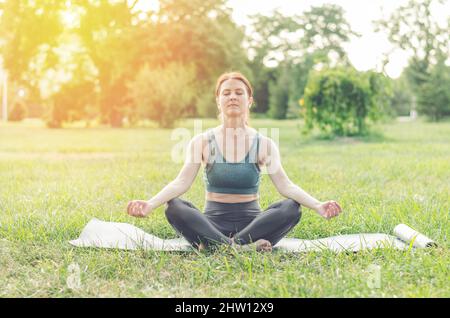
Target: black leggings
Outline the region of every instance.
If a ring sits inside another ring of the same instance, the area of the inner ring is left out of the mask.
[[[197,247],[201,242],[206,246],[221,244],[226,244],[231,245],[231,236],[236,243],[242,245],[251,243],[261,239],[268,240],[273,246],[277,243],[300,221],[301,215],[301,205],[292,199],[286,199],[275,203],[270,206],[262,213],[257,200],[243,203],[223,203],[212,201],[206,201],[205,210],[204,214],[191,203],[180,198],[176,198],[169,201],[165,213],[169,223],[171,224],[178,234],[182,235],[192,246]]]

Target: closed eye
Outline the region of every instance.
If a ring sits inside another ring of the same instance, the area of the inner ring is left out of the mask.
[[[238,95],[242,95],[244,92],[242,90],[238,89],[237,91],[236,89],[236,94]],[[223,92],[223,96],[224,94],[225,96],[230,94],[231,92],[230,90],[226,90]]]

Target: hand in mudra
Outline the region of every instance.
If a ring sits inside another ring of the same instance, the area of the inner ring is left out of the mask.
[[[325,218],[329,219],[338,215],[342,212],[342,209],[339,204],[335,201],[325,201],[327,202],[320,203],[315,209],[319,214]]]
[[[128,203],[127,208],[127,213],[132,216],[137,217],[146,217],[152,210],[151,205],[147,202],[149,201],[139,200],[133,200]]]

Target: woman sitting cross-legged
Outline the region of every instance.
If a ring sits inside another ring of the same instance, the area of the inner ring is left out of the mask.
[[[242,74],[234,72],[224,74],[218,78],[216,89],[216,100],[222,124],[214,128],[193,137],[189,144],[187,159],[177,177],[160,191],[156,196],[147,201],[139,200],[129,201],[127,209],[128,214],[137,217],[144,217],[161,205],[167,203],[165,212],[168,222],[194,247],[200,249],[217,244],[225,244],[239,246],[250,244],[256,245],[256,249],[262,251],[270,251],[301,219],[301,205],[314,210],[327,219],[336,216],[342,211],[340,205],[334,201],[321,202],[311,196],[290,180],[282,167],[278,147],[273,140],[260,134],[248,125],[249,110],[253,102],[252,88],[249,82]],[[266,168],[271,179],[277,189],[286,199],[272,204],[262,213],[260,209],[258,192],[262,167]],[[204,179],[206,190],[206,201],[204,214],[191,203],[178,197],[190,188],[202,164],[204,165]]]

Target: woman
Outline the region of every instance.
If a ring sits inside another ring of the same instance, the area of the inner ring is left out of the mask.
[[[178,176],[149,201],[136,200],[128,202],[127,213],[136,217],[144,217],[160,205],[167,203],[165,213],[169,223],[195,247],[200,249],[218,243],[238,246],[254,243],[257,250],[268,251],[278,242],[299,222],[301,215],[301,205],[314,210],[326,219],[337,216],[342,210],[336,201],[320,202],[290,181],[281,164],[279,152],[276,144],[269,138],[261,135],[248,125],[249,111],[253,101],[252,87],[247,79],[240,73],[234,72],[221,75],[216,83],[216,100],[220,115],[222,125],[193,137],[189,144],[187,158]],[[258,201],[258,190],[262,166],[266,167],[270,178],[281,195],[288,199],[272,204],[262,214]],[[202,163],[205,167],[204,178],[206,189],[206,199],[205,212],[201,213],[193,204],[178,197],[187,191],[195,179]]]

